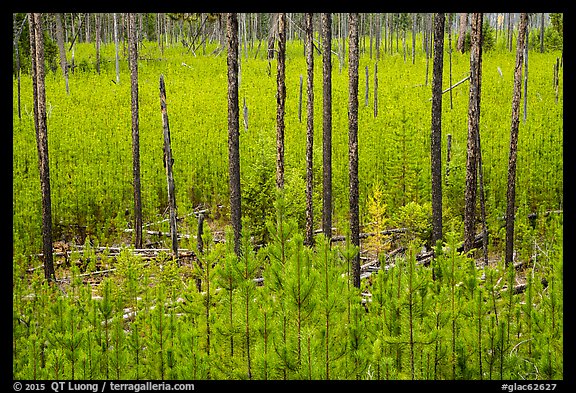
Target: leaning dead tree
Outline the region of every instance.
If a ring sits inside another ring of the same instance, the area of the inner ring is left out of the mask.
[[[64,35],[62,23],[62,18],[60,13],[55,13],[56,27],[56,31],[57,43],[59,51],[61,68],[65,81],[65,85],[67,94],[70,94],[69,88],[68,71],[68,67],[65,49],[64,44]]]
[[[285,78],[285,63],[286,41],[286,17],[285,13],[279,13],[277,18],[278,28],[277,26],[278,40],[277,67],[277,137],[276,144],[277,148],[276,165],[276,184],[278,189],[284,189],[284,135],[285,125],[284,120],[286,93]]]
[[[46,118],[46,102],[45,87],[44,48],[42,22],[40,13],[30,13],[28,16],[30,27],[31,70],[33,83],[34,115],[39,162],[40,182],[42,198],[42,238],[44,262],[44,271],[46,280],[52,281],[56,280],[53,261],[52,246],[52,226],[50,181],[48,147],[48,134]]]
[[[175,194],[175,188],[172,168],[173,162],[171,146],[171,142],[169,125],[167,112],[165,84],[163,74],[160,77],[160,101],[163,124],[164,154],[164,165],[166,170],[169,210],[170,226],[170,230],[172,245],[172,250],[174,258],[178,258],[178,246],[177,223],[177,212]]]
[[[520,19],[517,45],[516,62],[514,76],[514,82],[512,104],[512,115],[510,141],[509,163],[508,172],[507,207],[506,212],[506,242],[505,261],[506,265],[513,263],[514,227],[515,193],[515,185],[519,120],[519,111],[521,95],[522,69],[525,42],[528,17],[526,13],[522,13]]]

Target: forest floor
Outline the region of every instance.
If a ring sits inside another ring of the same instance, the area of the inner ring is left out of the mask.
[[[98,286],[105,277],[112,276],[116,270],[113,263],[122,250],[131,248],[132,235],[128,231],[113,246],[93,246],[86,250],[86,245],[78,236],[70,237],[68,241],[58,241],[53,243],[53,252],[57,281],[65,293],[72,280],[72,264],[78,266],[83,284],[92,285],[94,296],[97,296]],[[384,268],[392,267],[397,257],[406,257],[406,244],[396,232],[387,239],[383,246],[385,257],[378,257],[373,242],[367,241],[368,236],[361,241],[360,259],[363,294],[369,296],[369,289],[372,283],[372,274],[382,269],[382,261],[386,261]],[[170,242],[164,239],[168,234],[157,231],[149,231],[145,236],[145,247],[141,249],[132,249],[132,253],[141,257],[147,265],[150,261],[160,261],[171,256],[172,251],[166,244]],[[180,271],[183,279],[193,277],[193,265],[197,264],[196,250],[181,248],[178,252],[178,259],[180,266]],[[500,253],[492,251],[488,252],[488,262],[486,266],[481,247],[478,242],[474,245],[479,248],[473,253],[478,270],[487,267],[497,267],[503,257]],[[532,264],[532,260],[516,262],[515,291],[521,292],[526,283],[525,270]],[[207,220],[205,225],[209,226],[214,243],[225,242],[224,231],[217,222]],[[432,250],[426,250],[424,246],[416,255],[417,265],[429,266],[434,254]],[[37,270],[44,268],[42,264],[38,266],[29,266],[26,273],[32,273]],[[334,236],[333,244],[342,240],[342,236]],[[179,236],[196,238],[196,235],[180,234]],[[38,255],[42,261],[42,253]],[[91,257],[95,257],[95,261],[91,261]],[[30,258],[37,262],[37,258]],[[262,280],[256,281],[261,284]]]

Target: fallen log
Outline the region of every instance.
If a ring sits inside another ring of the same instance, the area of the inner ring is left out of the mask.
[[[409,230],[407,229],[409,228],[396,228],[394,229],[390,229],[379,232],[360,233],[358,238],[363,239],[369,237],[374,236],[378,234],[384,235],[388,235],[398,233],[403,233]],[[337,235],[339,236],[333,236],[331,239],[332,243],[333,242],[343,241],[346,240],[346,236],[342,235]]]
[[[154,236],[161,236],[170,237],[172,236],[170,232],[154,231],[150,230],[143,231],[143,233]],[[184,238],[188,239],[192,237],[192,238],[196,238],[196,236],[187,234],[183,234],[179,233],[177,235],[178,238]],[[132,232],[135,230],[132,228],[128,228],[124,229],[124,232]]]
[[[478,248],[482,247],[484,238],[484,232],[481,232],[475,236],[473,243],[472,248]],[[464,250],[463,242],[457,249],[456,251],[462,253]]]
[[[470,75],[469,75],[460,81],[456,83],[450,87],[442,91],[442,94],[444,94],[447,92],[448,92],[469,79],[470,79]],[[430,101],[433,99],[431,98],[428,100]]]

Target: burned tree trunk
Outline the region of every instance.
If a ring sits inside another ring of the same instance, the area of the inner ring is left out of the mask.
[[[48,147],[48,141],[46,115],[45,77],[44,60],[44,48],[42,22],[40,13],[30,13],[28,16],[30,27],[30,43],[32,70],[34,107],[37,147],[39,159],[39,164],[40,182],[42,198],[42,237],[45,279],[49,281],[55,281],[56,279],[53,261],[52,246],[52,226],[50,181]]]
[[[522,69],[524,50],[528,16],[527,13],[522,13],[520,19],[517,45],[516,62],[514,76],[514,81],[512,105],[512,113],[508,175],[507,201],[506,218],[506,244],[505,261],[506,265],[513,263],[514,229],[515,191],[515,185],[519,120],[519,111],[521,95]]]
[[[313,229],[314,222],[313,215],[313,150],[314,128],[314,64],[313,31],[313,13],[305,13],[305,20],[306,44],[307,82],[307,122],[306,157],[306,230],[305,243],[310,246],[314,245]]]
[[[236,255],[240,256],[241,250],[241,203],[240,180],[239,126],[238,74],[238,21],[236,13],[228,13],[226,27],[228,51],[227,59],[228,75],[228,145],[229,167],[229,180],[231,221],[234,234],[234,248]]]
[[[68,68],[67,60],[64,45],[64,35],[63,31],[61,13],[55,13],[56,25],[56,30],[57,42],[59,51],[60,59],[60,63],[63,74],[65,81],[65,85],[67,94],[69,94]]]
[[[465,40],[467,25],[468,14],[466,13],[461,13],[459,17],[459,29],[458,36],[457,45],[456,49],[462,53],[464,53],[465,49]]]
[[[118,47],[118,31],[117,14],[113,13],[114,32],[115,54],[115,58],[116,80],[116,84],[119,84],[120,80],[120,71]]]
[[[442,238],[442,175],[441,171],[442,163],[441,155],[442,143],[441,123],[442,113],[442,81],[443,63],[444,37],[445,17],[444,13],[437,13],[434,18],[434,50],[433,69],[432,92],[432,120],[431,143],[431,165],[432,187],[432,245]]]
[[[166,99],[166,93],[163,74],[160,77],[160,101],[163,124],[164,156],[164,163],[166,171],[169,209],[170,229],[172,248],[174,258],[178,259],[177,217],[177,211],[175,195],[175,188],[172,169],[173,163],[171,144],[170,132],[167,112]]]
[[[476,205],[478,148],[476,143],[479,130],[481,86],[481,61],[482,25],[483,13],[473,13],[472,18],[471,29],[470,92],[468,118],[468,128],[467,151],[466,174],[465,203],[464,222],[464,252],[470,251],[473,247],[473,242],[475,235],[475,213]]]
[[[324,234],[327,238],[331,238],[332,216],[332,154],[331,150],[332,138],[332,98],[331,75],[332,66],[331,59],[331,41],[332,31],[331,27],[332,19],[330,13],[322,13],[321,17],[322,25],[322,44],[323,66],[323,210],[322,227]]]
[[[284,122],[285,104],[286,93],[285,78],[285,58],[286,36],[286,17],[285,13],[279,13],[277,20],[278,22],[278,43],[277,66],[277,123],[276,144],[277,148],[276,163],[276,184],[278,189],[284,189],[284,132],[285,126]]]
[[[135,14],[131,13],[127,15],[129,20],[128,24],[129,60],[131,79],[131,102],[132,124],[132,149],[133,171],[134,211],[135,248],[142,248],[142,215],[141,192],[140,169],[139,138],[139,118],[138,87],[138,54],[136,32]]]
[[[350,230],[351,242],[354,246],[359,248],[359,190],[358,167],[358,81],[359,53],[358,44],[359,40],[358,33],[358,21],[359,17],[358,13],[351,13],[349,16],[350,36],[349,49],[349,106],[348,110],[349,128],[349,188]],[[357,252],[352,262],[353,280],[353,284],[356,288],[360,288],[360,254]]]

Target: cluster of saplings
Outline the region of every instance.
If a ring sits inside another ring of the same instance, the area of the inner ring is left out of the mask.
[[[115,270],[94,289],[84,282],[78,266],[74,264],[67,284],[51,285],[38,272],[29,285],[23,279],[14,283],[13,346],[13,375],[15,379],[203,379],[385,379],[562,379],[562,250],[543,243],[547,253],[522,271],[527,282],[518,290],[517,279],[520,274],[513,265],[478,266],[474,260],[458,252],[456,233],[446,233],[446,242],[435,250],[436,257],[427,265],[419,263],[416,257],[421,245],[416,239],[408,242],[405,255],[382,259],[381,269],[362,281],[361,289],[351,284],[351,262],[358,250],[349,243],[339,245],[318,234],[314,247],[306,247],[294,221],[285,218],[283,198],[276,203],[276,221],[268,223],[273,242],[255,249],[249,232],[244,228],[240,257],[234,251],[233,235],[229,232],[227,242],[216,243],[207,232],[204,251],[192,265],[180,264],[167,254],[153,260],[144,260],[126,248],[112,264]],[[545,224],[549,238],[561,236],[562,224],[553,217]]]

